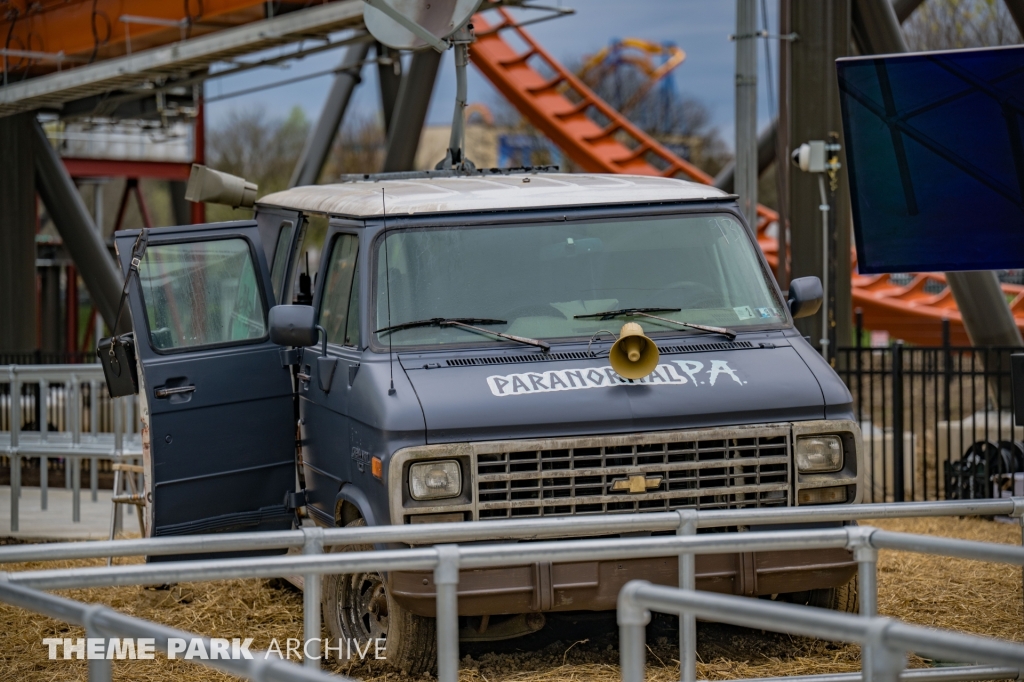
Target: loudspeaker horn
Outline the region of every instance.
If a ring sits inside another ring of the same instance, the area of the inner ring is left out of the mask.
[[[660,354],[654,341],[644,335],[644,331],[640,324],[633,322],[628,322],[621,327],[619,338],[609,351],[609,358],[612,368],[622,377],[628,379],[641,379],[652,373],[657,366]]]

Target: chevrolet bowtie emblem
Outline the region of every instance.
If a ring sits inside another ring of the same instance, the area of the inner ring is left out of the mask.
[[[663,476],[645,476],[641,474],[630,475],[627,479],[621,479],[614,481],[611,487],[611,491],[620,492],[624,491],[632,494],[636,494],[643,493],[649,490],[657,489],[661,484]]]

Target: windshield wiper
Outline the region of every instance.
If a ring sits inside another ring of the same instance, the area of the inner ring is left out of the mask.
[[[543,341],[504,333],[475,326],[468,323],[487,324],[507,324],[506,320],[486,318],[430,318],[421,320],[408,322],[377,329],[374,333],[392,332],[397,330],[428,326],[437,326],[441,327],[450,326],[467,329],[479,333],[498,337],[541,348],[545,352],[550,351],[550,345]]]
[[[733,341],[736,337],[736,333],[726,328],[681,321],[649,314],[653,312],[681,312],[680,308],[625,308],[615,310],[589,314],[575,315],[573,319],[588,318],[598,318],[605,320],[621,316],[642,316],[710,333],[721,334]]]

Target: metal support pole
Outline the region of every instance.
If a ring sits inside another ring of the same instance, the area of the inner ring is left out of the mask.
[[[645,661],[646,655],[645,628],[651,616],[649,611],[633,604],[632,595],[637,587],[647,585],[646,581],[631,581],[620,590],[617,605],[617,618],[620,634],[620,672],[622,682],[645,682]]]
[[[878,620],[870,626],[869,637],[862,647],[862,668],[863,682],[898,682],[900,675],[906,667],[906,654],[893,648],[887,643],[886,630],[891,623],[886,620]]]
[[[10,456],[11,501],[11,515],[10,528],[11,532],[17,532],[19,529],[19,501],[21,489],[21,466],[20,457],[17,452],[13,447]]]
[[[469,59],[468,53],[471,36],[466,28],[459,30],[454,47],[454,56],[456,76],[456,98],[451,128],[449,146],[444,165],[449,168],[460,169],[465,167],[467,162],[465,144],[465,109],[468,97],[467,84],[467,70]]]
[[[401,81],[402,68],[400,51],[392,50],[378,42],[374,45],[377,57],[378,76],[381,101],[381,105],[386,135],[390,133],[392,121]]]
[[[854,558],[858,565],[858,587],[860,614],[865,617],[872,617],[877,615],[877,566],[878,550],[865,543],[855,547]]]
[[[459,550],[457,545],[437,545],[438,563],[434,570],[434,581],[436,592],[436,611],[438,682],[458,682],[459,645],[458,640],[458,614],[457,593],[459,578]]]
[[[759,133],[757,139],[757,167],[759,176],[765,172],[775,161],[778,130],[778,119],[775,119]],[[734,193],[735,185],[735,160],[726,164],[714,178],[713,185],[717,188],[730,193]],[[780,41],[784,44],[788,41]]]
[[[72,519],[73,523],[79,523],[81,520],[81,457],[69,458],[69,463],[72,469]]]
[[[113,414],[113,425],[115,448],[115,453],[119,456],[123,454],[124,444],[124,437],[126,428],[124,416],[124,405],[123,398],[113,398],[111,402],[111,406]]]
[[[120,511],[123,506],[112,500],[111,516],[109,536],[108,540],[115,540],[118,534],[122,529],[122,515]],[[122,473],[120,469],[115,469],[114,474],[112,495],[115,499],[121,491],[122,485]],[[112,566],[113,556],[107,556],[106,566]]]
[[[317,573],[309,573],[304,576],[303,587],[304,633],[303,651],[305,658],[304,665],[309,668],[319,669],[321,652],[321,596],[322,576]],[[323,529],[319,527],[302,527],[304,537],[303,554],[308,555],[317,555],[323,553]],[[310,650],[311,643],[315,641]]]
[[[904,405],[903,394],[903,344],[902,340],[897,340],[892,347],[892,395],[893,423],[892,427],[893,439],[893,498],[895,502],[905,502],[904,457],[904,439],[903,435],[904,419],[903,409]]]
[[[77,375],[72,374],[66,393],[65,404],[67,419],[71,421],[72,441],[72,446],[76,448],[81,444],[82,418],[82,406],[79,397],[79,387],[80,383]],[[72,505],[73,523],[79,523],[81,519],[81,457],[74,457],[72,465]]]
[[[110,402],[113,413],[113,423],[115,451],[119,461],[123,461],[124,437],[126,428],[124,408],[125,404],[124,398],[115,398]],[[123,531],[123,505],[114,504],[112,514],[112,539],[116,537],[115,533]],[[118,495],[125,486],[124,477],[131,474],[127,472],[117,472],[115,476],[114,495]]]
[[[0,169],[0,213],[3,217],[3,226],[0,230],[0,349],[4,352],[29,352],[37,347],[37,295],[36,244],[37,218],[36,189],[32,172],[34,152],[30,129],[35,123],[35,112],[25,112],[0,119],[0,148],[3,152],[3,163]],[[44,350],[58,350],[47,346],[54,341],[50,333],[52,321],[44,317],[42,341]],[[52,288],[44,284],[44,291],[50,295],[43,301],[52,300]]]
[[[94,379],[89,382],[90,392],[89,391],[90,406],[90,432],[93,438],[97,440],[99,431],[98,420],[98,384]],[[92,457],[90,460],[90,480],[91,498],[92,502],[98,502],[98,458]],[[98,343],[99,335],[101,330],[98,325],[96,338]]]
[[[45,454],[40,457],[40,498],[41,510],[46,511],[48,508],[48,458]]]
[[[49,419],[50,403],[49,399],[50,387],[49,381],[42,380],[38,382],[39,397],[38,404],[38,426],[40,434],[40,440],[45,444],[49,438]]]
[[[696,682],[696,647],[697,643],[696,618],[692,613],[680,613],[680,682]],[[691,552],[684,552],[679,555],[679,588],[687,590],[696,590],[695,555]],[[679,517],[679,525],[677,529],[677,535],[684,536],[694,536],[697,532],[698,512],[694,510],[677,510]]]
[[[112,682],[112,660],[104,658],[90,658],[88,662],[88,682]],[[82,622],[85,626],[86,642],[87,648],[89,639],[103,638],[102,633],[92,623],[93,619],[104,611],[106,607],[95,605],[85,612]],[[107,648],[106,643],[103,648],[105,653]]]
[[[9,378],[11,409],[10,440],[10,455],[9,459],[11,487],[11,505],[10,528],[11,532],[17,532],[19,528],[18,508],[20,491],[20,464],[18,455],[22,417],[21,383],[14,366],[9,369]]]
[[[739,207],[752,228],[756,223],[758,168],[757,111],[757,0],[736,0],[737,13],[735,42],[736,47],[735,100],[735,169],[735,188],[739,198]]]
[[[1013,503],[1014,507],[1011,516],[1016,519],[1018,524],[1021,528],[1021,543],[1024,548],[1024,498],[1018,497],[1013,497]],[[1022,566],[1022,594],[1024,594],[1024,566]]]
[[[41,439],[44,443],[48,438],[49,391],[49,382],[43,379],[39,384],[40,403],[39,412],[40,415],[39,424]],[[48,506],[48,458],[44,455],[40,457],[40,494],[41,510],[47,510]]]
[[[824,174],[818,173],[818,180],[820,195],[820,203],[819,208],[822,218],[822,283],[823,290],[822,319],[822,335],[819,341],[823,358],[828,362],[829,358],[829,280],[829,251],[830,241],[829,218],[830,208],[825,187]]]
[[[388,172],[412,170],[440,61],[441,54],[433,50],[421,50],[413,53],[408,71],[403,74],[388,135],[386,155],[382,171]]]
[[[842,130],[835,60],[848,55],[850,49],[849,16],[851,0],[792,0],[789,4],[791,23],[787,32],[797,34],[799,38],[787,44],[790,98],[789,103],[788,137],[792,147],[809,140],[830,140],[830,132]],[[820,204],[820,189],[813,174],[793,172],[789,174],[787,209],[791,239],[791,278],[822,274],[824,269]],[[844,344],[852,335],[852,312],[850,262],[848,258],[838,258],[829,277],[829,299],[834,301],[831,320],[835,323],[834,337]],[[836,243],[850,247],[850,207],[847,183],[841,176],[832,211],[837,219]],[[801,333],[810,336],[814,343],[831,336],[822,327],[822,315],[817,315],[797,320],[796,324]],[[846,168],[844,153],[840,151],[839,162]],[[835,356],[833,347],[828,356]]]

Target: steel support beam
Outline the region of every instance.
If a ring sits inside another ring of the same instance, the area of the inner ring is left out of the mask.
[[[839,98],[834,64],[836,59],[848,55],[850,47],[850,0],[823,2],[819,0],[791,0],[791,30],[800,37],[791,44],[791,95],[788,138],[792,148],[811,140],[828,140],[830,133],[842,131]],[[824,271],[821,202],[818,175],[796,171],[790,173],[788,204],[792,258],[791,277],[822,276]],[[835,343],[843,347],[851,342],[852,313],[851,294],[850,230],[851,216],[848,184],[841,170],[832,212],[835,218],[834,243],[829,270],[830,290],[834,295],[831,308]],[[821,314],[797,320],[797,327],[816,344],[825,336]],[[840,161],[846,169],[845,154],[840,153]]]
[[[757,137],[757,173],[759,177],[774,163],[776,157],[777,129],[778,120],[773,120]],[[731,161],[715,176],[714,183],[715,187],[724,191],[732,193],[734,189],[735,173],[735,161]]]
[[[293,187],[316,184],[330,151],[355,87],[361,82],[361,71],[371,43],[368,39],[347,47],[327,98],[315,125],[311,129],[290,180],[289,187]]]
[[[386,153],[383,171],[389,172],[413,170],[415,157],[442,55],[430,48],[413,53],[408,71],[403,75],[388,136]]]
[[[60,159],[71,177],[78,178],[101,177],[129,177],[188,182],[191,166],[190,162],[103,159],[95,159],[64,157]]]
[[[378,61],[377,68],[385,135],[390,133],[392,120],[402,80],[401,62],[400,53],[376,42],[375,49]]]
[[[337,0],[324,4],[178,42],[11,84],[0,89],[0,116],[41,109],[60,109],[64,103],[113,91],[132,89],[147,83],[164,81],[170,73],[195,73],[214,63],[284,45],[322,39],[328,48],[331,44],[330,35],[346,28],[361,26],[363,3],[359,0]]]
[[[1005,4],[1015,23],[1021,35],[1024,36],[1024,0],[1004,0]]]
[[[994,272],[946,272],[948,284],[961,312],[964,326],[972,345],[1024,346],[1024,342]],[[853,0],[853,13],[854,35],[863,54],[891,53],[902,53],[908,51],[897,17],[892,5],[886,0]]]
[[[64,242],[65,246],[108,328],[113,329],[123,281],[74,183],[39,123],[33,119],[29,137],[34,148],[35,173],[39,193]],[[123,312],[120,329],[128,329],[129,314]]]
[[[892,5],[898,21],[901,24],[906,21],[916,8],[922,4],[925,0],[893,0]]]
[[[21,114],[0,120],[0,148],[3,158],[0,168],[0,352],[26,352],[34,350],[37,344],[36,333],[36,252],[35,237],[37,224],[34,177],[32,171],[34,153],[31,134],[34,118],[31,114]]]
[[[186,225],[191,224],[192,203],[185,199],[185,195],[187,187],[187,181],[171,180],[168,184],[170,194],[172,214],[175,225]]]

